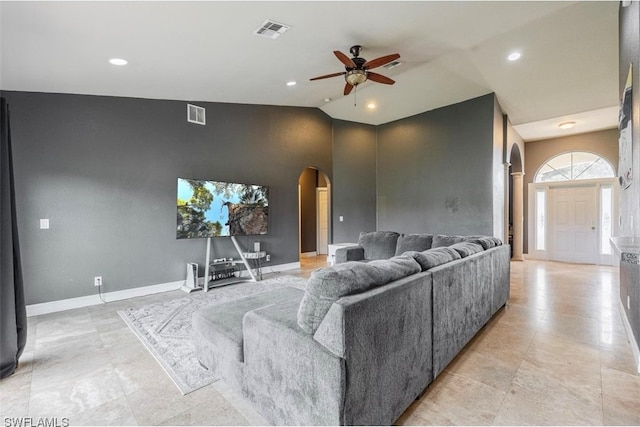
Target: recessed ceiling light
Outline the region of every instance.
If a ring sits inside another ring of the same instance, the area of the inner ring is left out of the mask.
[[[567,121],[569,122],[564,122],[559,124],[558,126],[562,129],[571,129],[577,123],[573,121]]]
[[[324,102],[330,102],[331,100],[331,98],[326,98],[325,97]]]
[[[515,61],[521,58],[521,53],[517,52],[513,52],[506,58],[510,61]]]
[[[111,58],[110,60],[109,58],[109,63],[113,65],[119,66],[123,66],[127,64],[128,62],[127,60],[120,58]]]
[[[374,109],[376,108],[376,104],[372,102],[371,102],[367,104],[367,108],[370,109]]]
[[[288,86],[294,86],[298,83],[295,81],[290,81],[285,84]]]

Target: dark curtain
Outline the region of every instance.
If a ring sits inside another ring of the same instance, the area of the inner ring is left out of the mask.
[[[14,373],[18,364],[18,360],[25,346],[27,334],[27,324],[25,300],[19,248],[14,186],[10,128],[9,123],[9,110],[5,98],[0,98],[1,106],[0,139],[0,285],[0,378],[6,377]]]

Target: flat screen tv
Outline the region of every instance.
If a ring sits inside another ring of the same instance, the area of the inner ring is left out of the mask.
[[[267,234],[268,224],[268,207],[269,187],[265,186],[185,178],[177,178],[177,239],[217,237],[222,236],[262,235]]]

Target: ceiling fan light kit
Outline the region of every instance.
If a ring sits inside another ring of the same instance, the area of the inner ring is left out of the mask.
[[[397,53],[377,58],[373,60],[369,61],[359,56],[363,46],[355,45],[350,48],[350,52],[354,58],[350,58],[345,54],[337,50],[333,53],[345,66],[345,71],[316,77],[310,79],[310,81],[339,76],[344,76],[346,83],[344,90],[344,95],[348,95],[353,88],[369,80],[379,83],[391,85],[395,83],[395,81],[383,75],[368,71],[371,69],[383,66],[398,59],[401,56]]]

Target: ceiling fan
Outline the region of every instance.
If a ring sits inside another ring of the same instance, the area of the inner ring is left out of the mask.
[[[356,45],[350,48],[350,52],[354,58],[350,58],[345,54],[337,50],[333,52],[338,59],[345,65],[345,71],[316,77],[310,79],[311,81],[344,75],[346,82],[344,90],[344,95],[348,95],[354,88],[368,80],[380,83],[391,85],[396,82],[388,77],[368,70],[382,66],[401,57],[397,53],[377,58],[373,60],[369,61],[363,58],[359,57],[362,46]]]

